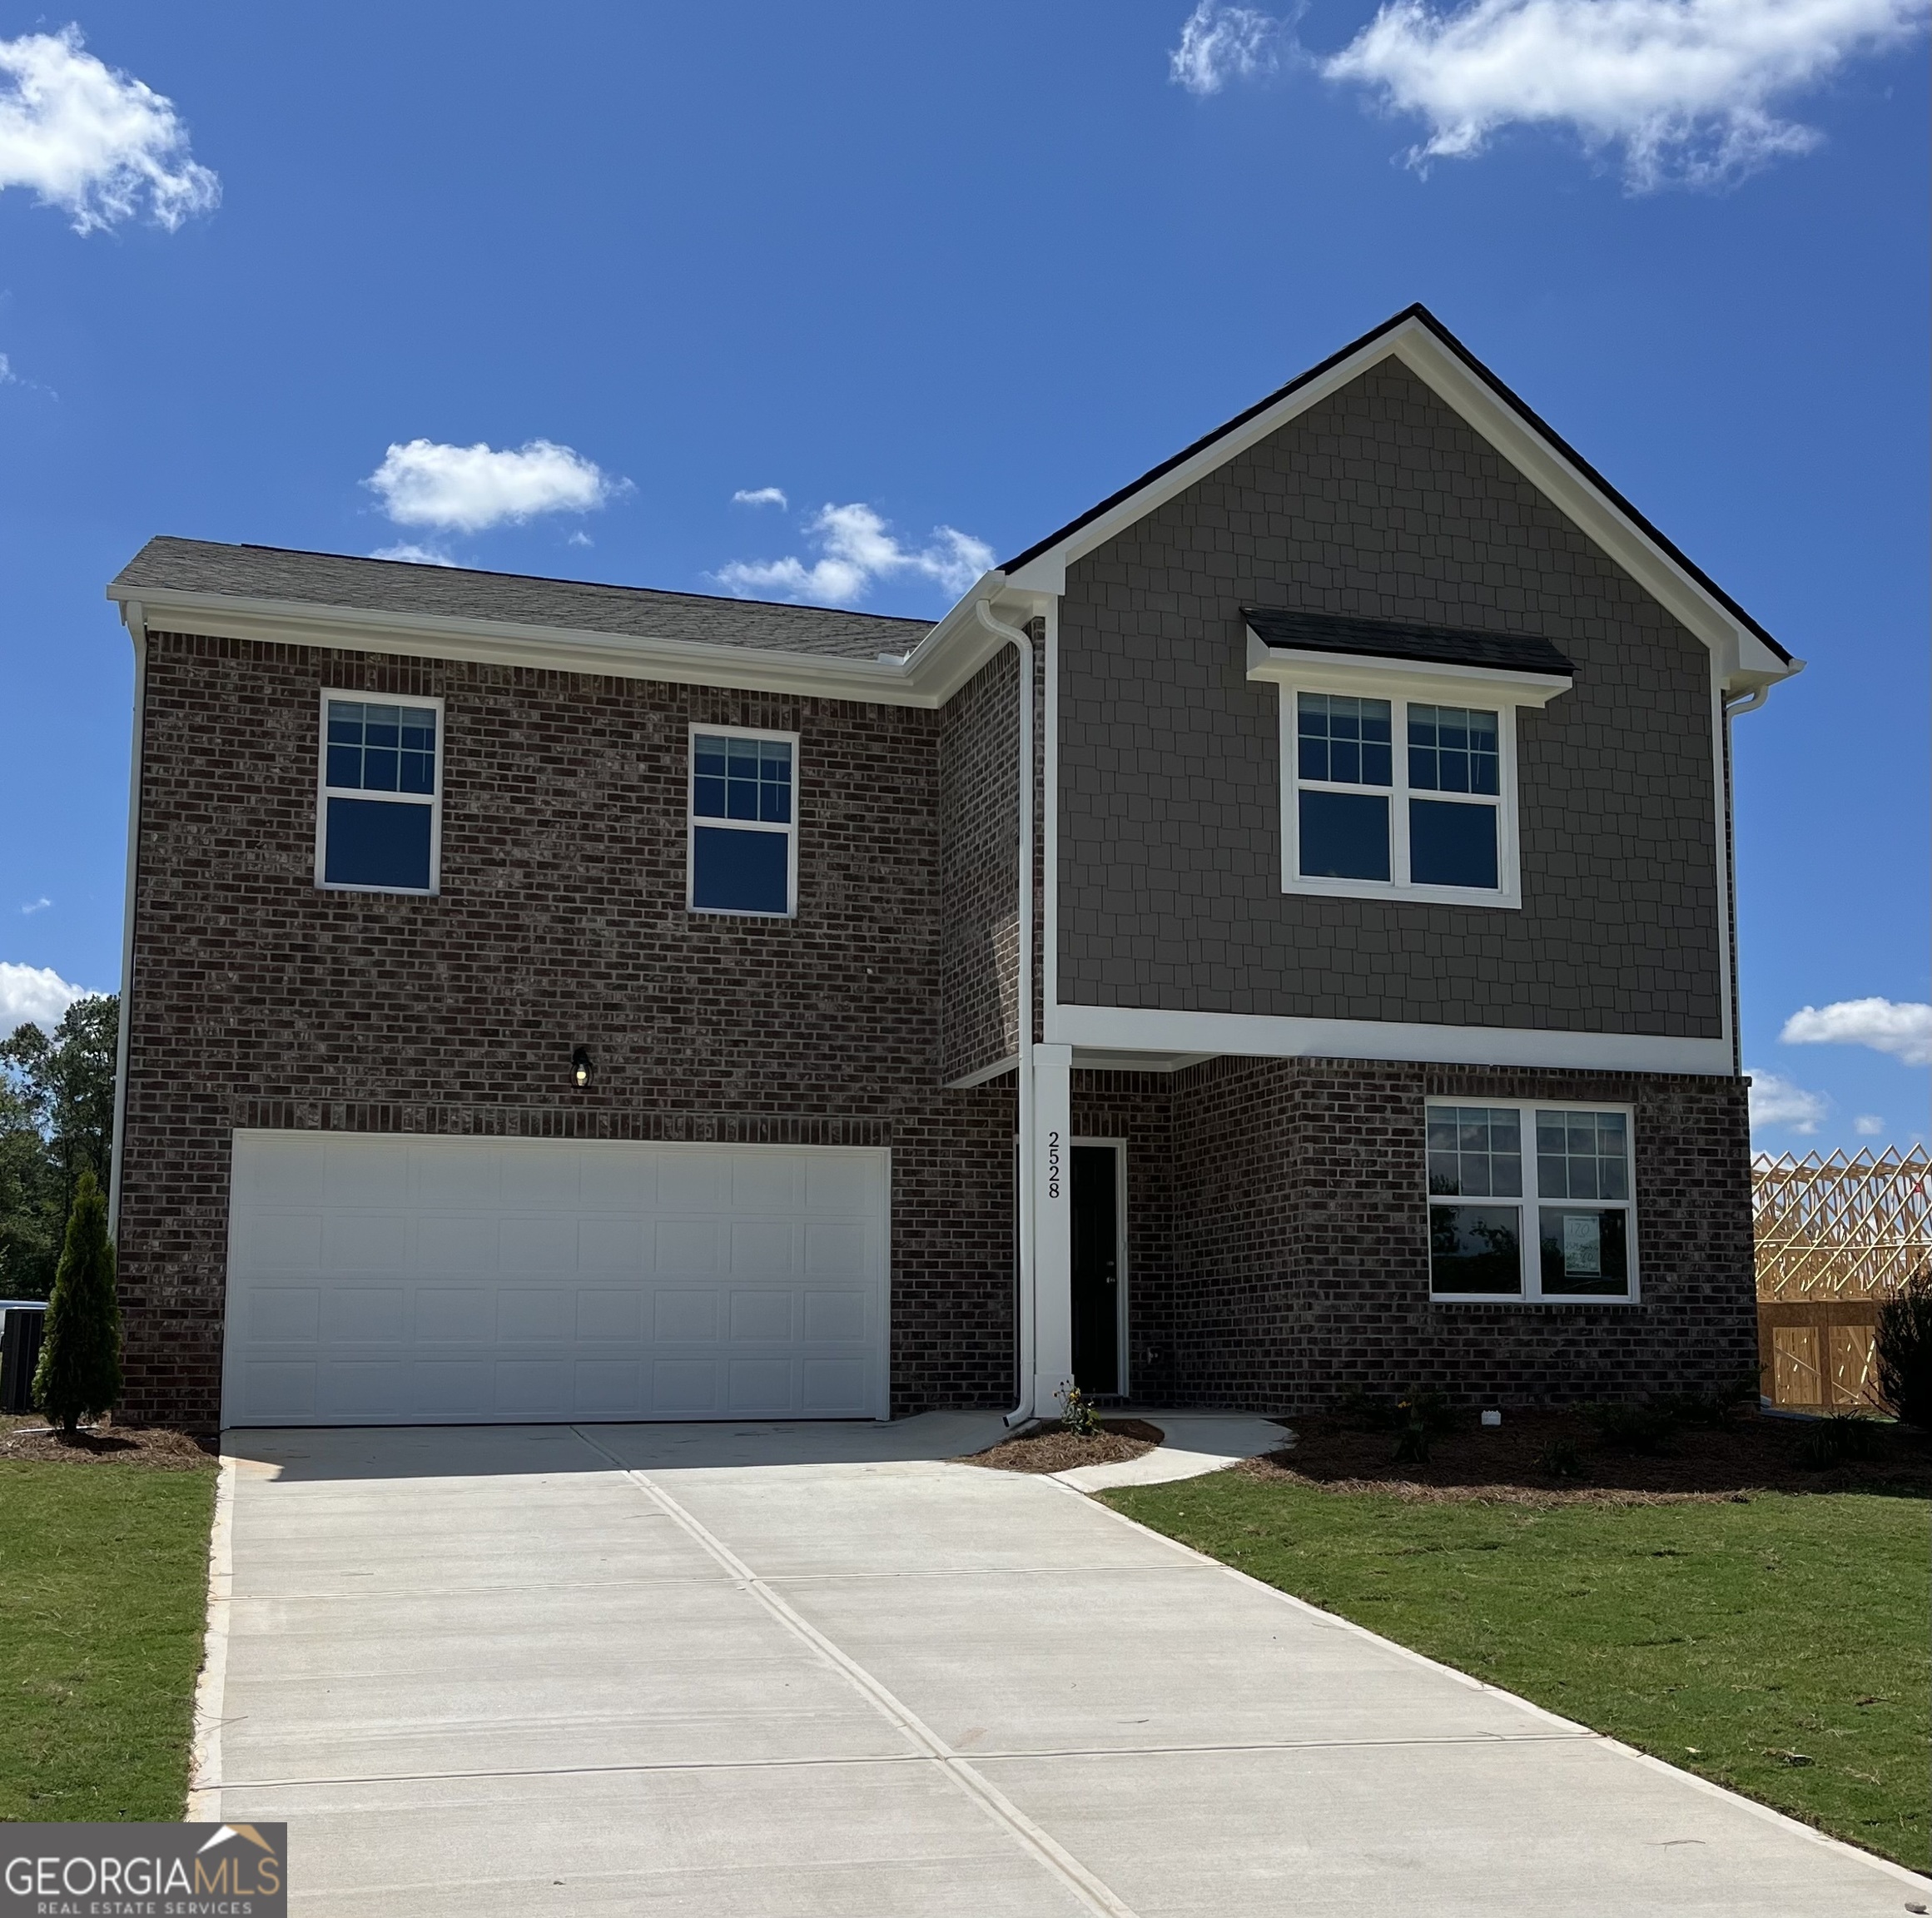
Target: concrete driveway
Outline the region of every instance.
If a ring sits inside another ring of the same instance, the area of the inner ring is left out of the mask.
[[[1664,1913],[1892,1918],[1926,1898],[1925,1884],[1206,1563],[1058,1484],[943,1463],[995,1436],[996,1420],[948,1414],[895,1425],[422,1429],[230,1434],[195,1816],[289,1821],[295,1911],[368,1918],[607,1913],[999,1918],[1001,1914],[1602,1915]]]

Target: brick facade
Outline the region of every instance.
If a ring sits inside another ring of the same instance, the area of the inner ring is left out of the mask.
[[[1075,1132],[1129,1140],[1130,1350],[1135,1395],[1151,1402],[1297,1410],[1332,1404],[1353,1389],[1386,1393],[1422,1384],[1466,1404],[1614,1399],[1691,1389],[1753,1366],[1756,1346],[1746,1094],[1741,1081],[1700,1076],[1480,1069],[1342,1061],[1223,1058],[1171,1077],[1080,1074],[1075,1093]],[[1629,1103],[1633,1107],[1640,1304],[1435,1303],[1430,1299],[1423,1116],[1430,1098]]]
[[[129,1414],[210,1428],[218,1417],[231,1129],[251,1124],[605,1136],[792,1138],[827,1126],[893,1150],[893,1407],[1010,1404],[1014,1348],[1011,1085],[955,1093],[940,1086],[939,714],[896,708],[154,633],[147,654],[127,1090],[119,1221]],[[433,899],[320,891],[314,884],[315,765],[323,688],[446,700],[441,896]],[[693,721],[800,733],[800,913],[786,922],[709,917],[684,910],[686,737]],[[584,1044],[596,1062],[590,1091],[569,1086],[570,1053]]]

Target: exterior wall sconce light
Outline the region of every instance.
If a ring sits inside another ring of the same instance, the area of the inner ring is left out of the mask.
[[[571,1063],[573,1081],[578,1090],[587,1090],[592,1082],[593,1071],[591,1057],[586,1047],[579,1046],[573,1051]]]

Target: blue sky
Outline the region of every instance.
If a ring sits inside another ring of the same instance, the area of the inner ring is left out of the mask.
[[[85,50],[47,46],[70,17],[0,8],[0,1017],[45,1011],[63,982],[110,988],[118,977],[131,657],[102,584],[154,532],[360,553],[414,544],[470,564],[674,588],[813,594],[935,616],[983,551],[1011,552],[1410,301],[1421,299],[1810,666],[1736,729],[1746,1062],[1782,1082],[1758,1135],[1772,1150],[1904,1144],[1927,1131],[1926,170],[1925,0],[1490,0],[1476,7],[1315,0],[1300,14],[1179,0],[837,5],[157,7],[150,1],[74,15]],[[537,445],[523,461],[460,461],[453,450]]]

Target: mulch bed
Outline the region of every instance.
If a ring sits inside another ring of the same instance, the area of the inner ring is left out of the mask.
[[[36,1414],[30,1418],[0,1419],[0,1460],[83,1463],[116,1462],[153,1469],[172,1470],[206,1468],[218,1455],[218,1443],[171,1429],[115,1426],[108,1423],[83,1428],[71,1437],[48,1429],[42,1418]]]
[[[1572,1412],[1506,1410],[1501,1428],[1483,1429],[1470,1417],[1432,1439],[1428,1463],[1394,1463],[1396,1436],[1332,1416],[1312,1415],[1291,1420],[1299,1442],[1291,1448],[1232,1468],[1263,1481],[1295,1483],[1338,1493],[1377,1493],[1426,1502],[1493,1501],[1521,1503],[1653,1503],[1746,1499],[1754,1493],[1840,1493],[1870,1490],[1932,1495],[1932,1442],[1888,1424],[1875,1428],[1876,1457],[1818,1470],[1802,1461],[1808,1424],[1741,1412],[1721,1427],[1678,1425],[1652,1453],[1622,1450],[1607,1444],[1591,1425]],[[1560,1477],[1539,1463],[1548,1447],[1562,1442],[1574,1447],[1582,1473],[1574,1478]]]
[[[1144,1420],[1103,1419],[1100,1433],[1091,1437],[1077,1437],[1055,1423],[1040,1422],[982,1452],[956,1461],[1005,1471],[1032,1473],[1052,1473],[1085,1465],[1120,1462],[1138,1457],[1162,1443],[1165,1435],[1160,1429]]]

